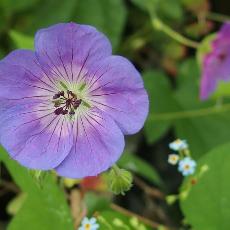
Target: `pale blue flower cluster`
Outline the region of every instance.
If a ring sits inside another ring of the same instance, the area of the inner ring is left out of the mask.
[[[183,176],[186,176],[194,174],[196,167],[196,163],[189,155],[188,145],[186,140],[182,140],[178,139],[169,144],[169,148],[175,151],[179,152],[179,156],[178,154],[169,154],[168,161],[168,163],[172,165],[177,165],[178,163],[178,171],[182,173]]]

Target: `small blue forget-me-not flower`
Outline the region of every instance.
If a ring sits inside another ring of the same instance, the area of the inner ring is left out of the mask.
[[[188,148],[188,144],[187,144],[186,140],[185,140],[178,139],[174,141],[169,144],[169,148],[175,151],[178,151],[183,150]]]
[[[185,176],[192,175],[195,171],[196,166],[196,162],[192,159],[189,157],[185,157],[185,158],[179,161],[178,171],[180,171],[184,177]]]
[[[93,217],[89,219],[90,218],[85,217],[85,219],[84,217],[81,223],[81,226],[77,229],[80,230],[96,230],[100,227],[99,226],[96,221],[96,218]]]

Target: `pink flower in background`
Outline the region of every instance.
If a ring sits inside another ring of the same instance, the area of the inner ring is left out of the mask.
[[[215,90],[217,86],[219,81],[229,81],[230,79],[230,23],[225,23],[217,34],[216,38],[212,41],[211,48],[212,48],[211,52],[206,55],[203,60],[202,73],[201,85],[200,92],[200,98],[203,100],[207,99]]]

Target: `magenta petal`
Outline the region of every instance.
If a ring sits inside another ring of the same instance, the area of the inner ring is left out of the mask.
[[[202,73],[200,91],[200,98],[203,100],[207,99],[215,90],[217,86],[219,81],[229,81],[230,79],[230,24],[226,23],[217,34],[216,38],[215,39],[212,43],[212,51],[204,56],[204,59],[202,65]]]
[[[89,82],[90,88],[90,94],[92,95],[94,106],[104,111],[110,115],[117,123],[119,127],[120,127],[124,134],[133,134],[139,131],[143,126],[147,116],[149,107],[149,100],[140,75],[133,65],[126,59],[119,56],[111,56],[94,66],[91,70],[91,74]]]
[[[204,74],[201,80],[200,97],[202,100],[206,100],[215,89],[217,84],[217,81],[214,77],[211,81],[209,78],[210,78],[210,75],[205,74],[205,76]]]
[[[75,75],[79,75],[79,70],[76,70],[76,67],[80,68],[85,68],[95,62],[107,56],[111,55],[112,50],[111,45],[107,38],[101,33],[91,26],[75,24],[76,23],[62,23],[50,27],[46,29],[42,29],[37,32],[35,39],[35,50],[40,63],[48,69],[53,69],[54,74],[70,79]]]
[[[213,42],[214,49],[222,46],[229,45],[230,45],[230,23],[224,23],[219,32],[218,31],[216,39]]]
[[[71,130],[63,120],[47,111],[38,116],[35,112],[37,109],[33,102],[22,106],[14,106],[3,113],[0,119],[0,142],[9,153],[11,157],[23,165],[29,168],[44,170],[52,169],[61,163],[68,154],[72,146],[73,140]]]
[[[106,170],[116,162],[119,158],[124,148],[124,137],[121,131],[113,120],[107,115],[96,110],[90,110],[85,117],[81,117],[75,123],[76,133],[75,142],[72,149],[70,154],[66,158],[56,169],[57,173],[62,176],[73,178],[82,178],[86,176],[94,176]]]

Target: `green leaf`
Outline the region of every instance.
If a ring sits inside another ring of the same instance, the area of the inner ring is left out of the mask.
[[[26,33],[34,34],[38,29],[50,26],[50,25],[62,22],[66,22],[73,21],[77,23],[84,24],[88,24],[96,27],[100,31],[101,31],[107,35],[111,41],[115,51],[119,44],[126,20],[126,8],[124,4],[123,0],[97,0],[99,1],[91,0],[68,0],[64,1],[48,0],[41,0],[41,4],[32,10],[27,16],[28,17],[25,24],[23,28]]]
[[[175,0],[162,0],[164,1],[158,0],[132,0],[133,3],[137,6],[143,10],[148,12],[151,14],[157,14],[161,18],[169,21],[170,23],[173,19],[173,21],[177,20],[176,21],[182,20],[183,15],[183,11],[181,1]]]
[[[93,213],[107,209],[108,209],[111,202],[110,198],[99,194],[96,194],[92,192],[87,192],[84,197],[84,201],[85,201],[88,213],[88,217],[89,216],[93,215]]]
[[[72,17],[75,12],[76,6],[76,5],[78,1],[74,0],[56,1],[58,0],[41,0],[40,4],[37,7],[30,11],[30,14],[26,16],[28,17],[26,23],[23,28],[27,33],[29,32],[33,35],[38,29],[50,26],[51,25],[62,22],[68,22],[72,20]]]
[[[124,27],[126,19],[126,14],[127,14],[125,6],[123,0],[101,0],[97,1],[93,0],[83,0],[79,1],[76,8],[74,21],[78,23],[89,24],[95,26],[99,30],[106,34],[110,39],[114,49],[116,49],[120,41],[121,37]]]
[[[40,229],[47,230],[53,229],[60,230],[66,229],[67,230],[73,230],[73,225],[71,216],[70,211],[67,204],[64,193],[60,190],[56,184],[55,179],[52,174],[47,174],[39,186],[38,182],[32,176],[30,172],[25,168],[16,163],[14,160],[10,159],[6,152],[1,147],[0,156],[0,160],[3,161],[17,185],[21,188],[23,192],[27,194],[27,198],[22,207],[17,213],[17,214],[10,223],[7,230],[22,230],[20,229],[29,230],[42,230]]]
[[[167,113],[172,111],[176,111],[177,109],[173,96],[173,92],[169,81],[167,77],[163,72],[157,71],[150,71],[143,74],[144,76],[144,82],[149,96],[150,102],[150,109],[148,118],[145,124],[144,130],[149,143],[153,143],[160,138],[170,129],[171,123],[169,120],[161,121],[155,121],[154,118],[158,113]]]
[[[230,175],[230,166],[229,168],[230,156],[229,152],[230,150],[230,144],[228,144],[217,148],[213,150],[200,159],[198,163],[197,174],[201,174],[199,172],[204,165],[209,169],[200,175],[195,185],[191,187],[187,194],[187,198],[181,199],[181,206],[184,214],[188,223],[192,225],[192,229],[213,230],[223,230],[230,229],[230,223],[229,219],[230,213],[230,185],[228,175]],[[182,189],[182,191],[186,191],[188,180],[186,180]]]
[[[132,171],[147,179],[151,182],[156,184],[160,186],[162,186],[163,183],[159,175],[152,165],[149,165],[148,163],[137,156],[132,154],[126,153],[124,153],[118,162],[118,165],[122,168],[124,168]]]
[[[14,43],[17,48],[22,49],[31,49],[31,51],[34,47],[34,41],[32,37],[28,36],[25,35],[19,32],[13,30],[9,32],[11,33],[9,34]]]
[[[157,5],[159,1],[160,0],[132,0],[132,2],[143,10],[148,11],[152,13],[156,11]]]
[[[100,230],[109,230],[122,229],[127,230],[131,229],[138,230],[148,230],[152,229],[140,221],[135,217],[133,217],[127,216],[122,213],[112,210],[106,210],[102,212],[101,212],[99,217],[98,218],[98,222],[100,225]]]
[[[25,0],[19,0],[21,1],[15,0],[1,0],[0,6],[2,6],[4,11],[5,11],[9,14],[11,14],[15,11],[19,11],[27,9],[35,5],[40,1],[38,0],[29,0],[31,1]]]
[[[182,5],[180,0],[162,0],[164,1],[159,1],[158,8],[158,10],[160,18],[164,19],[170,22],[174,21],[173,22],[177,21],[180,22],[183,18],[183,12]]]

